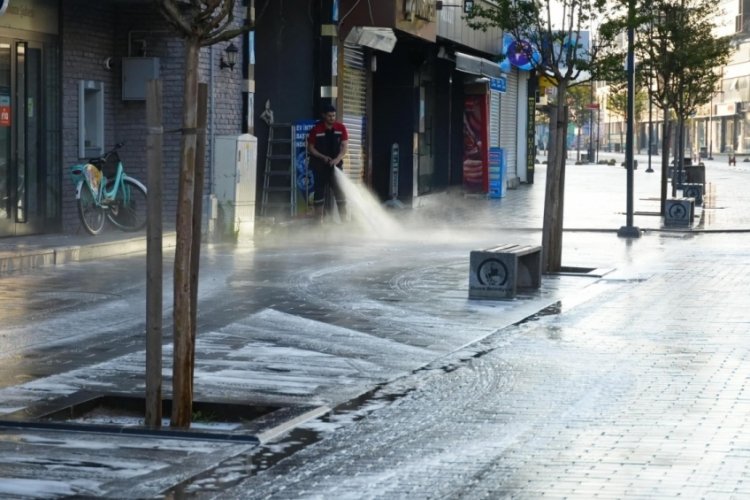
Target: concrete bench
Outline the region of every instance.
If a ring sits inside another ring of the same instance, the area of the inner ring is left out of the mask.
[[[515,297],[518,288],[539,288],[541,284],[542,247],[522,245],[507,244],[491,248],[471,251],[470,258],[469,299],[505,299]]]
[[[687,183],[687,182],[682,185],[683,196],[687,198],[695,198],[695,204],[699,206],[703,206],[704,186],[702,183]]]
[[[664,221],[665,225],[672,226],[678,225],[685,226],[691,226],[694,220],[695,206],[695,202],[694,198],[684,197],[686,198],[677,198],[665,200],[665,212]]]

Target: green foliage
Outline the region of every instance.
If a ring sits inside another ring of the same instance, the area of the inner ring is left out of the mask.
[[[632,24],[636,34],[635,53],[639,63],[636,68],[637,87],[650,89],[652,103],[664,111],[672,111],[679,118],[684,120],[709,101],[721,76],[714,70],[727,64],[732,51],[729,37],[716,38],[713,34],[713,20],[716,16],[716,3],[708,0],[682,0],[678,2],[667,0],[640,0],[631,24],[625,14],[612,18],[601,27],[600,36],[614,41]],[[607,61],[607,65],[602,64],[600,73],[611,83],[625,82],[625,71],[621,67],[626,54],[624,49],[610,51],[600,62]]]
[[[531,56],[531,51],[536,51],[541,57],[534,67],[538,74],[551,77],[565,86],[569,83],[589,74],[595,67],[594,63],[598,53],[602,48],[601,44],[592,44],[592,47],[583,47],[578,43],[570,43],[578,40],[578,33],[589,30],[605,12],[605,0],[498,0],[488,4],[476,5],[466,19],[471,28],[485,30],[490,27],[499,27],[518,40],[523,40],[529,43],[527,56]]]

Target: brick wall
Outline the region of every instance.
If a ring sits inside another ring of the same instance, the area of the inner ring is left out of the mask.
[[[121,96],[121,57],[158,57],[160,62],[160,77],[163,82],[163,115],[165,131],[181,128],[184,67],[184,43],[171,32],[159,13],[148,3],[129,4],[79,0],[66,0],[62,7],[63,109],[63,157],[65,167],[78,162],[78,83],[81,79],[103,81],[105,88],[105,146],[109,147],[118,142],[127,143],[120,154],[127,172],[145,183],[147,175],[145,149],[146,140],[145,119],[145,101],[122,101]],[[211,171],[211,135],[240,134],[242,120],[241,61],[233,71],[219,69],[219,57],[227,43],[223,43],[211,48],[203,48],[201,55],[199,80],[209,85],[209,107],[213,88],[214,111],[209,110],[209,123],[207,153],[207,176]],[[168,226],[174,224],[177,195],[180,133],[167,133],[164,138],[164,223]],[[68,186],[63,192],[63,232],[77,232],[80,226],[72,187]],[[235,17],[238,23],[244,18],[244,9],[238,4]],[[111,70],[106,69],[103,62],[106,57],[112,57]],[[242,48],[239,36],[234,42],[237,47]]]

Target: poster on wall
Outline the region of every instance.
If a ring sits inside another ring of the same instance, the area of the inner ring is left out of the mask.
[[[488,189],[488,147],[487,100],[486,95],[470,95],[465,97],[463,134],[464,138],[463,157],[463,184],[466,191],[486,193]]]
[[[4,86],[0,88],[0,127],[11,127],[11,111],[10,88],[8,87]]]
[[[312,173],[309,168],[306,146],[307,137],[310,131],[317,122],[314,120],[301,120],[293,122],[294,132],[294,161],[295,183],[297,190],[297,202],[296,213],[299,215],[305,215],[312,206],[314,189],[314,182]]]

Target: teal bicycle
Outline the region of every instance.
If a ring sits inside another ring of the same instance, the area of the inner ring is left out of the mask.
[[[106,219],[116,227],[124,231],[139,231],[147,224],[147,189],[141,182],[125,173],[123,165],[117,152],[125,144],[117,143],[114,148],[98,158],[91,158],[88,163],[73,165],[70,170],[71,179],[76,187],[76,196],[80,220],[85,230],[92,235],[97,235],[102,231]]]

